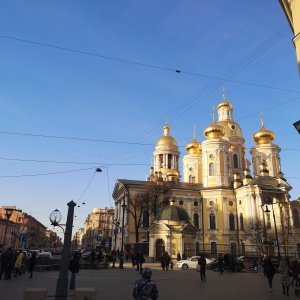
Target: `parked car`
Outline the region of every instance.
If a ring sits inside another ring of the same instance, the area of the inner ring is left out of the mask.
[[[208,266],[206,266],[208,270],[219,270],[218,259],[216,259],[211,262],[206,265]],[[244,265],[243,261],[239,260],[237,260],[235,266],[235,268],[237,272],[241,272],[243,268],[244,269],[245,269],[245,265]],[[227,270],[225,269],[227,268],[224,261],[223,262],[223,270]]]
[[[201,257],[199,256],[194,256],[186,260],[181,260],[177,262],[176,266],[179,268],[185,269],[185,270],[189,268],[190,269],[196,269],[198,264],[198,259]],[[211,260],[206,258],[206,262],[207,264],[211,262]]]
[[[37,254],[37,259],[53,259],[53,257],[51,253],[52,252],[42,252]]]

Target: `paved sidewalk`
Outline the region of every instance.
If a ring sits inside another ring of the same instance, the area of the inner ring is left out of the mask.
[[[300,299],[294,295],[294,288],[291,288],[291,297],[283,296],[280,282],[280,274],[275,274],[274,281],[273,290],[270,294],[268,290],[267,280],[264,276],[257,273],[224,273],[221,275],[217,272],[207,270],[207,282],[201,283],[199,273],[194,270],[181,270],[177,269],[166,271],[161,270],[159,264],[155,264],[145,263],[144,267],[151,267],[153,271],[152,279],[156,282],[159,292],[159,300],[163,299],[170,300],[204,299],[213,300],[221,299],[240,300],[253,300],[270,299],[274,300],[285,299]],[[125,263],[123,271],[119,269],[83,270],[79,271],[76,281],[76,287],[94,287],[97,291],[97,299],[101,300],[132,299],[132,291],[134,283],[141,275],[129,263]],[[58,271],[46,271],[42,272],[34,272],[34,277],[30,280],[27,274],[8,280],[0,280],[0,300],[22,300],[23,290],[28,287],[43,287],[48,289],[49,300],[54,298]],[[69,289],[69,295],[71,296],[75,293]],[[67,299],[73,300],[72,296]]]

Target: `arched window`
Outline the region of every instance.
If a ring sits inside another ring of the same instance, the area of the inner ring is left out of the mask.
[[[215,174],[214,165],[215,164],[211,162],[209,165],[209,176],[214,176]]]
[[[243,230],[244,230],[244,224],[243,215],[244,214],[240,213],[240,229]]]
[[[189,183],[193,183],[193,175],[189,175]]]
[[[293,219],[294,225],[296,228],[300,228],[300,224],[299,213],[297,209],[295,207],[293,210]]]
[[[209,218],[210,225],[210,229],[216,229],[216,218],[214,213],[212,213],[214,212],[210,213]]]
[[[199,229],[199,216],[196,212],[193,216],[193,221],[195,226]]]
[[[238,158],[237,154],[233,154],[233,160],[234,168],[238,168]]]
[[[229,229],[231,230],[235,230],[235,224],[234,215],[235,214],[231,213],[229,215]]]

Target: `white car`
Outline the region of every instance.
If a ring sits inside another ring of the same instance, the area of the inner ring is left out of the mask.
[[[52,252],[42,252],[38,254],[37,257],[39,259],[53,259],[53,257],[51,253]]]
[[[196,269],[198,264],[198,259],[201,257],[199,256],[194,256],[186,260],[181,260],[177,262],[176,266],[179,268],[185,269],[185,270],[189,268],[192,269]],[[206,258],[206,264],[210,263],[211,261],[211,260]]]

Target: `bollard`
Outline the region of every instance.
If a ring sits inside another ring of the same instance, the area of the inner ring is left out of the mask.
[[[23,295],[23,300],[46,300],[47,296],[47,288],[28,288],[24,290]]]
[[[74,300],[96,300],[96,289],[94,288],[75,288],[74,293]]]

